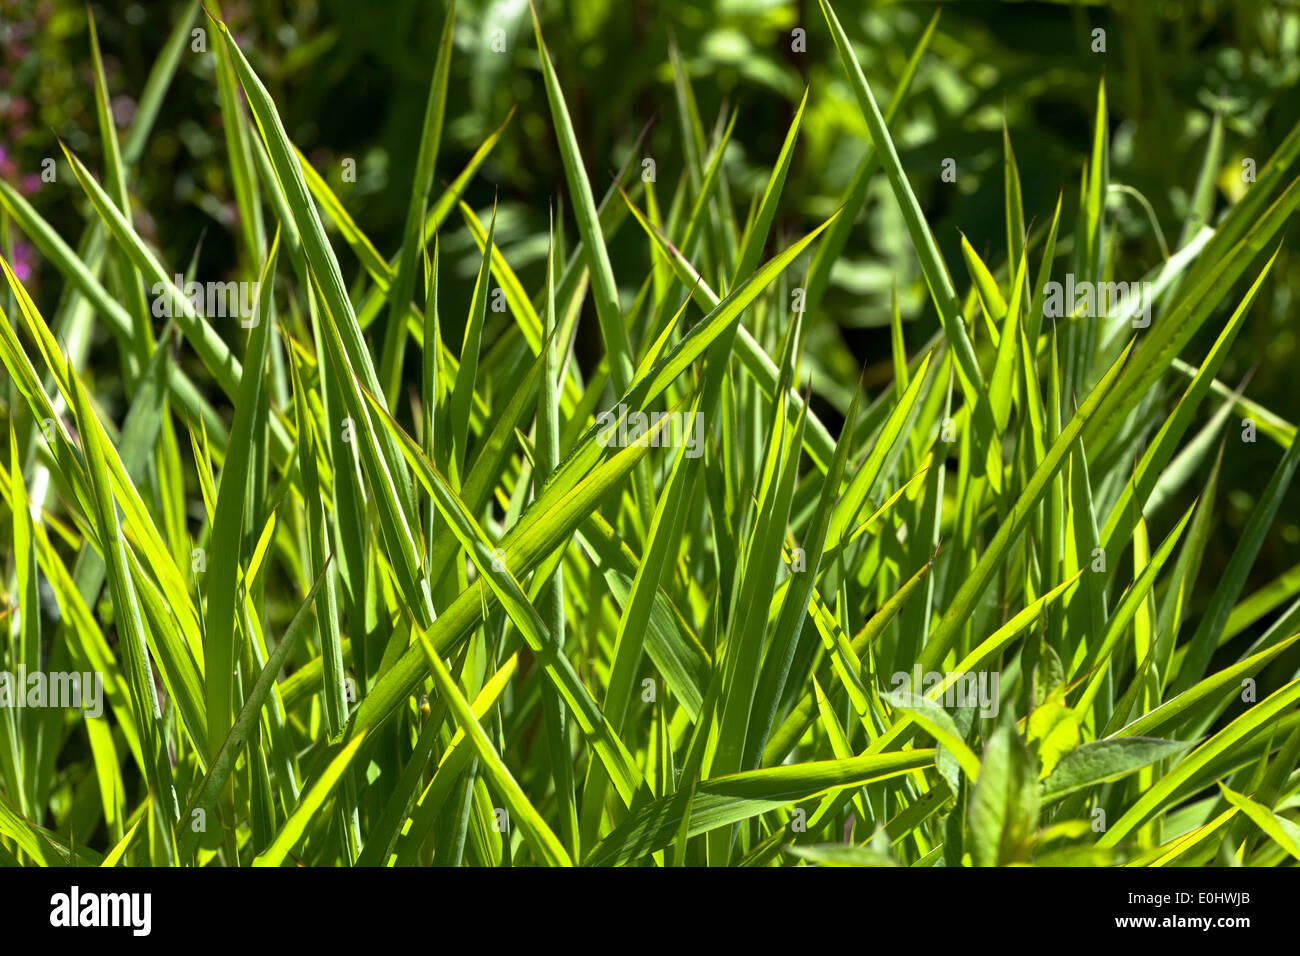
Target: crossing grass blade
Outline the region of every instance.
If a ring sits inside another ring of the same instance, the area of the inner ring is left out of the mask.
[[[445,114],[455,16],[455,1],[451,0],[448,5],[430,85],[414,171],[414,185],[411,190],[398,265],[389,294],[389,314],[379,372],[380,381],[384,383],[387,405],[392,406],[396,401],[406,328],[406,314],[415,284],[417,257],[421,244],[421,226],[429,188],[438,156]]]

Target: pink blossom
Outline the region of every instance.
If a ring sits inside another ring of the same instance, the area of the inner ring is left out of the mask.
[[[22,283],[27,284],[34,274],[34,262],[31,248],[23,243],[15,243],[13,250],[13,266],[15,274]]]

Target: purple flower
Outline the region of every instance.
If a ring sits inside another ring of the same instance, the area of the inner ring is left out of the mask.
[[[13,269],[20,282],[27,284],[34,274],[34,261],[31,247],[18,241],[13,248]]]

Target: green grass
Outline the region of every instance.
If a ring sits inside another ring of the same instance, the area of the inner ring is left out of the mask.
[[[1052,209],[1024,209],[1013,127],[1003,130],[1006,247],[946,263],[928,217],[892,137],[938,22],[922,31],[882,113],[851,34],[825,1],[815,37],[835,51],[869,137],[856,173],[828,217],[811,217],[781,201],[806,117],[826,91],[806,88],[749,208],[735,206],[725,157],[736,114],[706,130],[680,57],[668,57],[685,167],[676,183],[645,177],[635,149],[610,184],[590,173],[536,12],[532,42],[555,140],[562,163],[541,283],[527,285],[497,242],[497,216],[464,203],[513,112],[460,171],[440,159],[457,11],[448,5],[406,194],[401,246],[386,257],[365,234],[365,210],[351,208],[289,138],[273,98],[211,4],[178,21],[120,143],[93,28],[100,169],[68,150],[61,186],[87,215],[81,238],[60,237],[15,188],[0,181],[0,213],[57,272],[63,293],[47,318],[5,257],[0,352],[6,370],[0,491],[11,542],[0,565],[3,670],[101,673],[105,710],[0,707],[0,861],[10,864],[183,865],[1289,865],[1299,858],[1300,578],[1293,570],[1251,591],[1249,574],[1278,523],[1300,455],[1293,412],[1263,408],[1217,376],[1271,271],[1300,194],[1298,125],[1233,204],[1215,216],[1213,184],[1225,166],[1220,125],[1208,138],[1178,241],[1151,275],[1133,274],[1113,226],[1114,198],[1146,200],[1111,176],[1107,91],[1098,73],[1095,120],[1079,141],[1085,175]],[[132,187],[143,147],[193,27],[207,29],[235,204],[240,281],[258,284],[245,321],[205,314],[174,281],[200,278],[139,234]],[[892,380],[871,388],[838,381],[807,350],[827,323],[821,298],[874,180],[886,185],[929,292],[937,334],[909,354],[897,299],[889,316]],[[1048,282],[1152,281],[1151,325],[1080,309],[1044,315]],[[1245,456],[1268,482],[1216,577],[1201,569],[1224,498],[1222,458]],[[127,411],[113,420],[109,381],[68,348],[95,326],[107,330]],[[605,443],[608,414],[654,421],[653,441]],[[608,252],[614,239],[643,249],[647,268],[634,274]],[[466,301],[439,294],[449,273],[475,277]],[[672,416],[699,416],[702,445],[671,431]]]

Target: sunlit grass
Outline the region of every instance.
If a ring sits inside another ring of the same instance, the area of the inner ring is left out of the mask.
[[[733,208],[723,158],[733,126],[704,127],[680,59],[670,56],[687,168],[675,184],[645,176],[634,152],[607,189],[594,187],[536,14],[538,65],[563,170],[542,284],[526,286],[496,243],[496,219],[460,201],[502,133],[499,127],[462,171],[439,162],[456,9],[449,9],[432,74],[400,247],[387,257],[286,133],[276,103],[221,20],[191,3],[149,78],[165,92],[195,27],[208,30],[235,198],[247,315],[216,315],[190,292],[194,264],[170,263],[136,231],[131,182],[161,96],[145,97],[121,148],[92,31],[102,168],[64,154],[88,216],[83,237],[60,237],[12,186],[0,181],[2,213],[57,272],[65,293],[47,319],[6,259],[0,354],[9,376],[0,485],[13,544],[3,555],[4,669],[102,674],[103,716],[56,707],[0,707],[0,862],[41,864],[312,865],[720,865],[1285,864],[1300,856],[1295,804],[1300,746],[1300,680],[1279,663],[1300,637],[1300,578],[1293,573],[1249,594],[1246,576],[1275,524],[1300,454],[1292,416],[1255,405],[1216,377],[1269,272],[1300,195],[1298,125],[1221,218],[1203,188],[1163,265],[1139,276],[1113,250],[1107,97],[1101,80],[1080,188],[1050,209],[1023,209],[1013,128],[1004,134],[1006,248],[946,263],[890,134],[935,32],[929,23],[882,113],[845,29],[826,3],[823,40],[835,47],[871,139],[835,213],[786,236],[783,191],[814,89],[807,90],[751,209]],[[939,332],[909,354],[897,307],[891,317],[893,381],[874,389],[833,380],[805,360],[831,270],[877,173],[883,173],[926,281]],[[1217,580],[1200,571],[1217,508],[1222,455],[1247,455],[1270,480]],[[1045,309],[1051,281],[1150,283],[1149,310]],[[105,385],[68,352],[93,324],[108,330],[129,409],[115,422],[99,401]],[[616,233],[645,244],[648,272],[616,275],[607,248]],[[439,276],[464,264],[476,279],[466,302],[439,293]],[[440,237],[463,228],[475,245],[469,264],[453,262]],[[1198,180],[1211,182],[1224,164],[1221,136],[1210,136]],[[1196,496],[1185,513],[1158,510],[1181,490]],[[579,364],[577,337],[597,343],[599,362]],[[1208,354],[1192,348],[1199,330],[1219,330]],[[1249,642],[1243,632],[1277,608],[1275,622]]]

